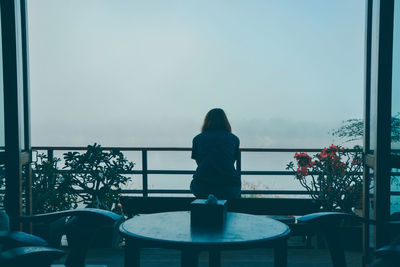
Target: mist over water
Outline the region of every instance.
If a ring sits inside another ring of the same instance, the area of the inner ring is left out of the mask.
[[[101,0],[37,0],[28,2],[32,141],[32,146],[85,146],[96,142],[104,146],[191,147],[192,138],[199,133],[204,116],[210,108],[221,107],[226,111],[234,132],[241,139],[241,147],[286,148],[319,148],[343,142],[333,138],[329,131],[338,127],[343,120],[362,117],[364,52],[364,1],[275,0],[271,1],[222,1],[154,0],[145,1]],[[284,170],[287,163],[293,159],[293,153],[242,153],[242,170]],[[195,165],[188,152],[149,152],[149,169],[194,169]],[[266,189],[300,189],[292,177],[253,177],[242,177],[252,185]],[[154,176],[149,177],[149,188],[188,188],[191,176]],[[129,159],[136,163],[136,168],[141,168],[140,153],[125,153]],[[132,187],[141,187],[141,177],[136,175]]]

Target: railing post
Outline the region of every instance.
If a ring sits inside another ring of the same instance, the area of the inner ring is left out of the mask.
[[[54,156],[54,150],[52,149],[48,149],[47,152],[47,158],[49,162],[53,162]]]
[[[143,193],[143,197],[147,197],[148,195],[148,182],[147,157],[147,150],[142,150],[142,183]]]
[[[241,179],[241,153],[243,152],[239,151],[238,159],[237,160],[236,164],[237,172],[238,170],[240,181]]]

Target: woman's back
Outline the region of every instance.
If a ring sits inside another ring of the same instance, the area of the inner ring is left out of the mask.
[[[196,182],[204,182],[211,185],[222,186],[240,186],[240,177],[234,166],[235,161],[239,158],[239,138],[233,134],[227,131],[206,131],[194,137],[193,142],[192,158],[195,159],[198,165],[195,175],[193,177]]]
[[[208,194],[213,194],[221,199],[227,199],[240,197],[241,187],[240,175],[235,168],[234,163],[239,157],[239,138],[231,133],[231,127],[225,113],[222,109],[216,108],[211,110],[206,114],[200,134],[193,138],[192,158],[195,159],[198,166],[192,180],[190,188],[194,195],[198,198],[207,198]]]

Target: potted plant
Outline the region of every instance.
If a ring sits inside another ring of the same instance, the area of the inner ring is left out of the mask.
[[[122,153],[116,149],[108,151],[103,150],[101,146],[95,143],[94,145],[89,145],[85,153],[73,152],[64,153],[65,168],[69,171],[64,176],[74,184],[74,188],[79,195],[80,201],[88,207],[93,208],[97,208],[109,210],[118,213],[122,212],[119,204],[119,200],[121,193],[121,187],[127,184],[130,179],[126,174],[132,171],[134,164],[126,159]],[[111,246],[117,246],[119,239],[118,224],[107,230],[103,229],[103,235],[112,235]],[[99,239],[94,243],[98,245],[103,242]]]
[[[297,168],[292,161],[286,167],[287,170],[291,170],[295,172],[295,177],[304,188],[309,192],[311,197],[321,203],[321,209],[327,211],[340,210],[344,212],[353,212],[353,208],[358,207],[361,200],[362,185],[363,181],[362,172],[362,153],[358,146],[351,150],[345,150],[343,147],[332,145],[328,148],[324,148],[321,152],[312,157],[305,153],[296,153],[294,157],[297,163]]]
[[[38,154],[37,159],[33,164],[32,187],[32,206],[33,214],[37,214],[46,213],[65,210],[77,207],[77,194],[73,188],[73,184],[71,180],[64,177],[60,172],[58,165],[60,158],[54,158],[50,161],[45,154]]]
[[[306,153],[296,153],[294,157],[297,164],[290,162],[285,169],[294,171],[295,179],[309,192],[311,197],[321,203],[321,211],[340,211],[349,213],[353,213],[355,209],[361,206],[363,177],[362,174],[362,152],[360,148],[356,147],[351,150],[347,150],[339,146],[331,145],[330,147],[322,149],[322,151],[311,157]],[[361,240],[361,225],[355,225],[344,222],[339,232],[347,241],[348,248],[361,248],[361,243],[357,244],[351,241],[357,240]]]
[[[40,214],[71,209],[77,207],[77,195],[74,190],[71,180],[65,178],[60,172],[58,165],[61,159],[57,158],[50,159],[44,154],[38,154],[34,163],[33,161],[32,190],[32,208],[33,214]],[[62,218],[50,223],[37,223],[33,225],[33,230],[35,234],[43,237],[53,246],[59,246],[61,239],[66,218]]]

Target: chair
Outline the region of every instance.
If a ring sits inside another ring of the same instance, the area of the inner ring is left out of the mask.
[[[58,259],[64,255],[64,252],[60,250],[46,247],[47,246],[47,242],[41,238],[23,232],[9,231],[8,217],[2,211],[1,216],[0,243],[1,247],[0,254],[0,266],[5,267],[20,267],[27,266],[48,267],[54,260]]]
[[[60,250],[46,247],[31,246],[27,247],[20,247],[7,250],[0,253],[0,266],[5,267],[26,267],[30,266],[41,267],[47,267],[51,266],[51,263],[64,255],[64,252]]]
[[[48,223],[64,217],[70,217],[64,228],[65,232],[68,237],[68,243],[69,251],[65,262],[65,266],[70,267],[81,267],[85,266],[85,260],[87,252],[95,235],[99,228],[105,225],[113,225],[122,221],[122,216],[108,211],[96,209],[79,209],[56,212],[45,214],[26,216],[15,218],[18,222],[25,223],[30,223],[43,222]],[[10,248],[4,252],[6,252],[13,248],[31,246],[46,246],[48,243],[41,238],[24,233],[18,232],[11,232],[8,234],[3,234],[3,242],[6,248]],[[56,251],[50,251],[51,249],[47,247],[48,252],[55,256]],[[11,239],[12,236],[17,237],[16,239]],[[30,251],[35,251],[39,249],[33,249]]]
[[[345,220],[352,222],[361,222],[371,224],[376,223],[372,220],[367,220],[361,217],[351,214],[339,212],[319,212],[306,215],[298,218],[298,223],[306,223],[315,225],[325,237],[330,253],[332,261],[334,267],[347,267],[342,240],[337,231],[340,221]],[[398,240],[387,246],[379,249],[375,252],[376,260],[369,266],[380,267],[396,267],[395,262],[400,262],[400,246]]]
[[[399,262],[400,262],[400,240],[396,240],[387,246],[385,246],[379,249],[375,252],[375,255],[377,259],[369,266],[372,267],[397,267]]]

